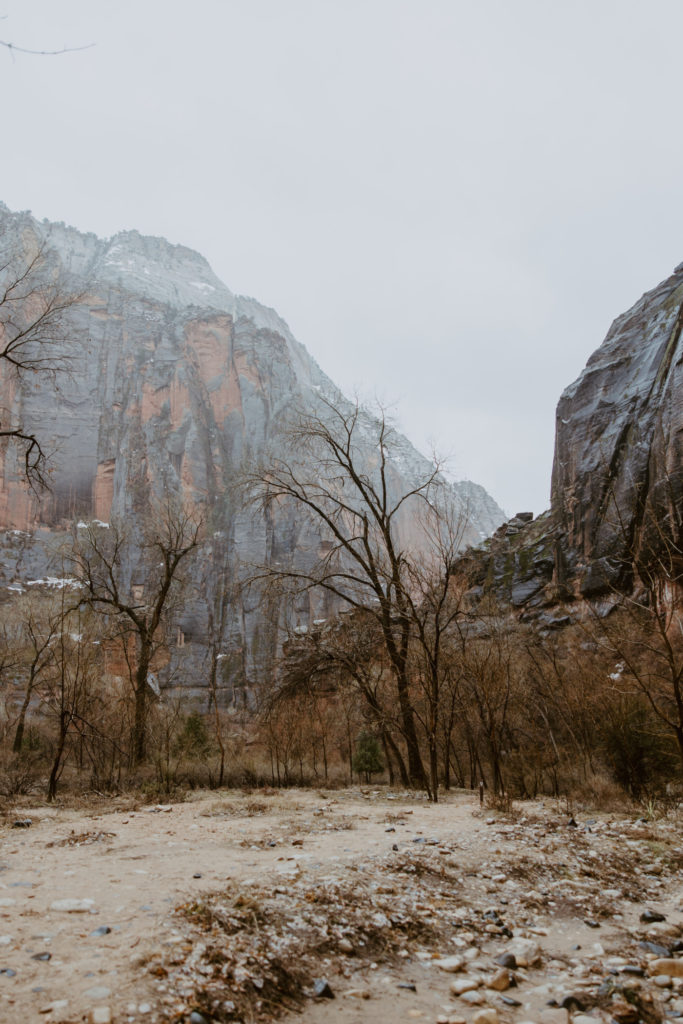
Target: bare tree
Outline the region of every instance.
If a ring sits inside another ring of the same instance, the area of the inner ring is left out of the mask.
[[[333,596],[341,607],[350,606],[372,617],[378,627],[387,666],[393,677],[400,724],[407,755],[409,781],[430,788],[421,753],[411,688],[410,655],[415,636],[425,635],[421,562],[433,560],[440,543],[426,530],[411,543],[408,537],[420,510],[429,512],[423,520],[433,526],[445,512],[440,500],[445,486],[437,464],[428,466],[414,483],[397,489],[395,465],[391,461],[400,444],[383,411],[376,417],[371,417],[357,406],[347,407],[322,400],[322,412],[299,415],[288,434],[289,452],[285,458],[274,458],[246,477],[250,499],[268,518],[277,518],[284,506],[306,520],[321,538],[321,553],[307,565],[272,560],[253,574],[255,579],[297,595],[319,589]]]
[[[130,534],[114,523],[107,529],[94,525],[78,530],[70,560],[73,573],[81,585],[81,601],[101,613],[118,616],[118,640],[127,663],[134,697],[134,719],[132,739],[132,761],[137,764],[144,760],[146,749],[146,729],[151,673],[155,656],[166,643],[166,623],[173,593],[179,590],[181,564],[199,546],[201,523],[198,517],[169,503],[158,511],[148,536],[141,545],[135,545]],[[139,583],[132,578],[132,559],[139,558]]]
[[[55,383],[58,374],[69,371],[69,358],[62,344],[69,338],[65,313],[79,301],[80,296],[69,291],[50,259],[46,242],[36,243],[30,251],[17,251],[17,240],[7,231],[0,238],[0,389],[0,444],[6,446],[13,442],[20,454],[25,479],[35,492],[48,486],[48,453],[37,434],[12,417],[11,407],[15,387],[35,375]]]

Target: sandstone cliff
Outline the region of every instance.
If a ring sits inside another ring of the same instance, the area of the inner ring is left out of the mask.
[[[564,621],[558,602],[601,597],[632,587],[634,562],[662,543],[683,547],[683,343],[683,264],[666,280],[644,295],[630,310],[618,318],[578,379],[564,391],[557,406],[555,450],[550,510],[531,524],[516,520],[501,528],[487,545],[483,559],[474,559],[479,587],[492,582],[501,597],[528,611],[545,607],[548,623]]]
[[[48,246],[51,272],[60,275],[81,298],[68,312],[70,375],[54,383],[36,376],[20,387],[4,387],[2,401],[29,430],[34,430],[53,454],[51,493],[39,501],[27,488],[10,449],[0,463],[0,528],[6,529],[0,544],[0,585],[20,587],[29,573],[44,577],[51,540],[79,520],[127,520],[144,515],[152,495],[170,493],[205,505],[214,535],[203,551],[202,590],[188,603],[181,622],[186,644],[175,655],[182,677],[201,687],[207,616],[233,577],[237,561],[263,562],[273,551],[301,557],[317,543],[308,530],[285,516],[275,523],[241,514],[230,505],[230,486],[239,465],[254,461],[267,446],[275,447],[292,405],[313,408],[322,396],[341,404],[344,399],[275,312],[250,299],[233,295],[196,251],[126,231],[107,241],[60,224],[38,223],[28,214],[14,214],[0,204],[0,236],[5,246],[27,250],[44,240]],[[247,598],[228,602],[221,619],[222,671],[224,686],[241,685],[263,674],[272,655],[277,612]],[[500,525],[504,515],[482,487],[468,482],[454,485],[456,495],[471,516],[468,542],[478,541]],[[399,489],[428,470],[428,462],[400,438],[394,463],[394,484]],[[301,614],[325,614],[325,608],[311,606]]]

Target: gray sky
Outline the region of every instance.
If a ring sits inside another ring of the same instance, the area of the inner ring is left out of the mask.
[[[231,0],[3,0],[0,38],[41,50],[96,42],[92,50],[53,57],[0,54],[3,124],[0,198],[10,206],[107,236],[130,227],[199,249],[230,288],[275,307],[324,369],[343,389],[392,404],[402,428],[420,449],[451,453],[453,474],[482,483],[509,513],[547,508],[557,398],[601,341],[611,321],[683,259],[683,134],[680,128],[682,2],[666,0]]]

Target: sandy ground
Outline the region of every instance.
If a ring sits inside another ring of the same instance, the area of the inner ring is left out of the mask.
[[[501,1021],[563,1024],[568,1010],[547,1007],[573,993],[593,1017],[609,1019],[598,986],[614,978],[613,1003],[622,1001],[623,968],[646,971],[631,982],[646,1000],[640,1016],[650,1022],[683,1014],[678,978],[652,988],[647,976],[657,955],[637,943],[651,940],[670,949],[683,933],[683,845],[678,820],[639,821],[632,817],[578,814],[576,829],[552,802],[520,805],[514,818],[479,810],[477,798],[460,792],[435,807],[408,795],[353,791],[201,794],[186,802],[128,810],[12,809],[0,833],[0,1021],[123,1021],[186,1021],[200,1009],[208,1020],[255,1020],[288,1006],[302,1022],[471,1021],[483,1007],[495,1008]],[[539,963],[513,972],[516,985],[503,993],[485,987],[498,968],[494,961],[517,936],[539,943]],[[268,980],[277,958],[298,975],[307,994],[316,976],[327,979],[335,998],[308,999],[290,989],[279,1003]],[[477,982],[482,1005],[468,1004],[449,990],[452,982],[465,977]],[[663,913],[666,921],[651,924],[639,921],[645,908]],[[444,958],[464,957],[457,974],[443,969]],[[87,901],[74,911],[66,901]],[[14,825],[30,817],[30,828]]]

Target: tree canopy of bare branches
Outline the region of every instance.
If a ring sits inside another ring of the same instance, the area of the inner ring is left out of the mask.
[[[399,442],[383,411],[373,418],[356,405],[350,406],[324,401],[320,412],[299,415],[290,429],[288,453],[247,474],[246,484],[250,500],[265,516],[276,517],[285,507],[307,521],[320,536],[319,554],[307,565],[274,559],[254,573],[254,580],[298,594],[321,589],[336,598],[341,607],[355,608],[373,619],[382,641],[384,659],[395,683],[395,695],[408,764],[403,781],[426,787],[434,799],[437,792],[424,768],[416,726],[416,713],[411,694],[411,653],[416,644],[420,651],[428,690],[437,703],[441,637],[454,614],[449,596],[451,568],[467,522],[467,510],[459,507],[449,495],[438,465],[430,465],[411,483],[399,485],[395,465]]]
[[[68,372],[71,357],[64,351],[63,343],[68,340],[67,311],[79,300],[79,296],[69,291],[50,260],[46,243],[36,243],[31,251],[18,250],[18,239],[9,232],[0,235],[0,396],[0,445],[16,445],[26,481],[35,492],[48,487],[48,453],[43,442],[36,432],[25,426],[12,411],[15,389],[22,386],[28,378],[37,375],[55,384],[60,373]]]
[[[127,663],[135,701],[135,713],[132,742],[132,755],[135,763],[140,763],[145,757],[146,729],[151,669],[155,655],[167,640],[164,619],[169,610],[173,593],[179,589],[181,565],[199,545],[202,525],[196,514],[174,507],[170,502],[158,510],[148,536],[142,545],[136,544],[130,532],[113,522],[107,529],[95,524],[78,530],[70,560],[72,573],[81,585],[80,602],[102,613],[116,616],[120,646]],[[132,563],[137,554],[138,561],[135,570]]]

